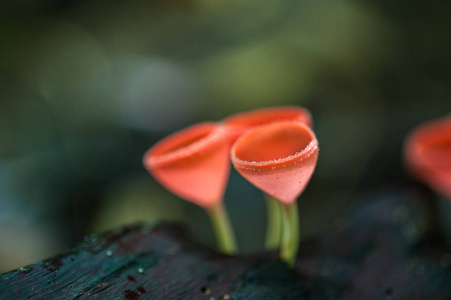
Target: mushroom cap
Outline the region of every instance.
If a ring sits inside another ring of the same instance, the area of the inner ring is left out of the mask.
[[[297,106],[281,106],[275,107],[263,108],[235,114],[224,119],[223,122],[227,127],[232,145],[235,140],[246,131],[255,126],[262,125],[267,123],[284,121],[289,120],[294,121],[298,121],[305,124],[310,127],[314,126],[310,112],[305,108]]]
[[[404,148],[404,154],[407,168],[412,175],[436,191],[451,200],[451,115],[437,120],[427,122],[422,124],[413,130],[409,135],[406,140]]]
[[[315,135],[311,129],[306,125],[302,123],[294,121],[284,121],[262,125],[248,131],[239,138],[232,147],[231,156],[232,162],[237,171],[251,183],[266,193],[287,204],[294,202],[297,198],[305,189],[315,169],[318,156],[318,143]]]
[[[186,128],[167,137],[160,141],[147,151],[143,159],[144,165],[154,178],[158,181],[170,191],[179,197],[203,207],[207,207],[215,204],[222,200],[229,175],[230,168],[229,155],[229,145],[227,139],[227,133],[224,127],[216,123],[210,122],[205,122]]]

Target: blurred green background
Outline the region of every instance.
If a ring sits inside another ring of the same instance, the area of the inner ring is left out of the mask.
[[[206,216],[201,209],[172,195],[151,178],[142,166],[142,156],[149,147],[166,135],[199,121],[219,120],[232,113],[261,107],[283,105],[301,105],[311,110],[320,147],[318,166],[310,185],[300,199],[302,238],[317,234],[349,209],[359,196],[384,185],[410,182],[402,163],[402,146],[404,137],[413,127],[426,120],[443,116],[451,111],[451,18],[451,1],[411,0],[390,1],[340,0],[278,0],[240,1],[173,0],[163,1],[133,0],[2,0],[0,4],[0,272],[41,260],[73,246],[87,235],[137,221],[178,220],[188,224],[195,238],[209,245],[214,245],[214,237]],[[265,205],[261,194],[233,170],[226,195],[226,202],[243,254],[262,250],[265,226]]]

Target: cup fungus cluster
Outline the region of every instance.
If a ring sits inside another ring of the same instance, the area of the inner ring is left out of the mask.
[[[231,254],[236,252],[236,245],[233,232],[224,205],[223,197],[230,170],[230,159],[238,172],[251,183],[265,193],[268,207],[268,227],[266,241],[266,246],[269,250],[280,246],[280,258],[291,265],[295,263],[299,242],[299,226],[296,200],[306,187],[314,171],[318,155],[318,143],[312,128],[312,117],[306,109],[299,107],[277,107],[256,110],[233,115],[218,123],[208,122],[192,126],[173,134],[154,145],[144,156],[144,166],[166,188],[181,198],[203,207],[210,217],[217,236],[218,244],[221,251]]]

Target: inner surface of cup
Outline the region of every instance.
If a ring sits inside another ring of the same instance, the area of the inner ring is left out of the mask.
[[[426,124],[414,131],[408,140],[407,145],[407,153],[410,164],[428,167],[436,167],[440,169],[449,168],[451,167],[451,119],[449,120],[441,121],[437,121]]]
[[[243,161],[258,163],[275,161],[300,154],[310,145],[314,138],[310,131],[305,127],[297,124],[287,124],[280,126],[271,126],[271,125],[258,128],[238,141],[235,148],[235,157]]]
[[[451,164],[451,126],[449,132],[443,133],[440,139],[436,139],[425,144],[423,148],[424,154],[431,160],[435,161],[439,164],[450,166]]]
[[[209,135],[213,131],[213,127],[207,126],[203,127],[199,128],[190,132],[186,132],[185,135],[181,136],[176,140],[175,139],[172,143],[168,143],[159,149],[158,153],[154,154],[169,154],[174,152],[180,149],[185,148],[195,143]]]
[[[175,160],[183,159],[200,152],[205,151],[210,147],[214,147],[221,138],[221,128],[215,123],[201,123],[188,128],[172,135],[164,139],[151,148],[146,155],[148,162],[153,165],[158,165],[171,162]]]

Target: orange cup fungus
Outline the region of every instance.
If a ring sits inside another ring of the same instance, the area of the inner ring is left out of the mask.
[[[219,248],[225,253],[234,253],[236,249],[234,234],[223,203],[223,198],[230,171],[230,156],[235,167],[240,174],[253,184],[269,195],[285,204],[285,221],[284,237],[280,239],[281,227],[277,201],[269,198],[270,222],[268,244],[281,243],[281,258],[293,266],[298,248],[298,222],[296,199],[306,187],[314,171],[318,155],[318,143],[312,129],[312,119],[308,110],[298,107],[277,107],[263,109],[237,114],[225,119],[222,123],[205,122],[192,126],[166,137],[147,151],[143,159],[145,167],[153,176],[158,181],[170,191],[180,197],[204,208],[210,217],[217,236]]]
[[[203,207],[210,207],[215,205],[222,201],[230,171],[229,154],[229,145],[227,141],[227,134],[224,127],[212,122],[205,122],[189,127],[170,136],[162,140],[152,147],[144,156],[144,164],[147,170],[163,185],[171,192],[184,199]]]
[[[237,171],[251,183],[266,193],[286,204],[292,204],[304,190],[308,183],[314,171],[318,156],[318,143],[315,135],[311,129],[306,125],[302,123],[294,121],[284,121],[282,122],[276,122],[258,126],[242,135],[235,143],[231,152],[231,156],[232,162]]]
[[[310,127],[314,126],[310,112],[305,108],[294,106],[282,106],[278,107],[264,108],[235,114],[223,120],[223,122],[226,126],[228,130],[230,139],[232,143],[242,134],[249,129],[255,126],[278,121],[287,121],[285,120],[297,121],[305,124]]]
[[[406,141],[404,150],[407,167],[411,174],[424,183],[429,186],[437,192],[451,200],[451,114],[449,116],[422,124],[410,133]]]

